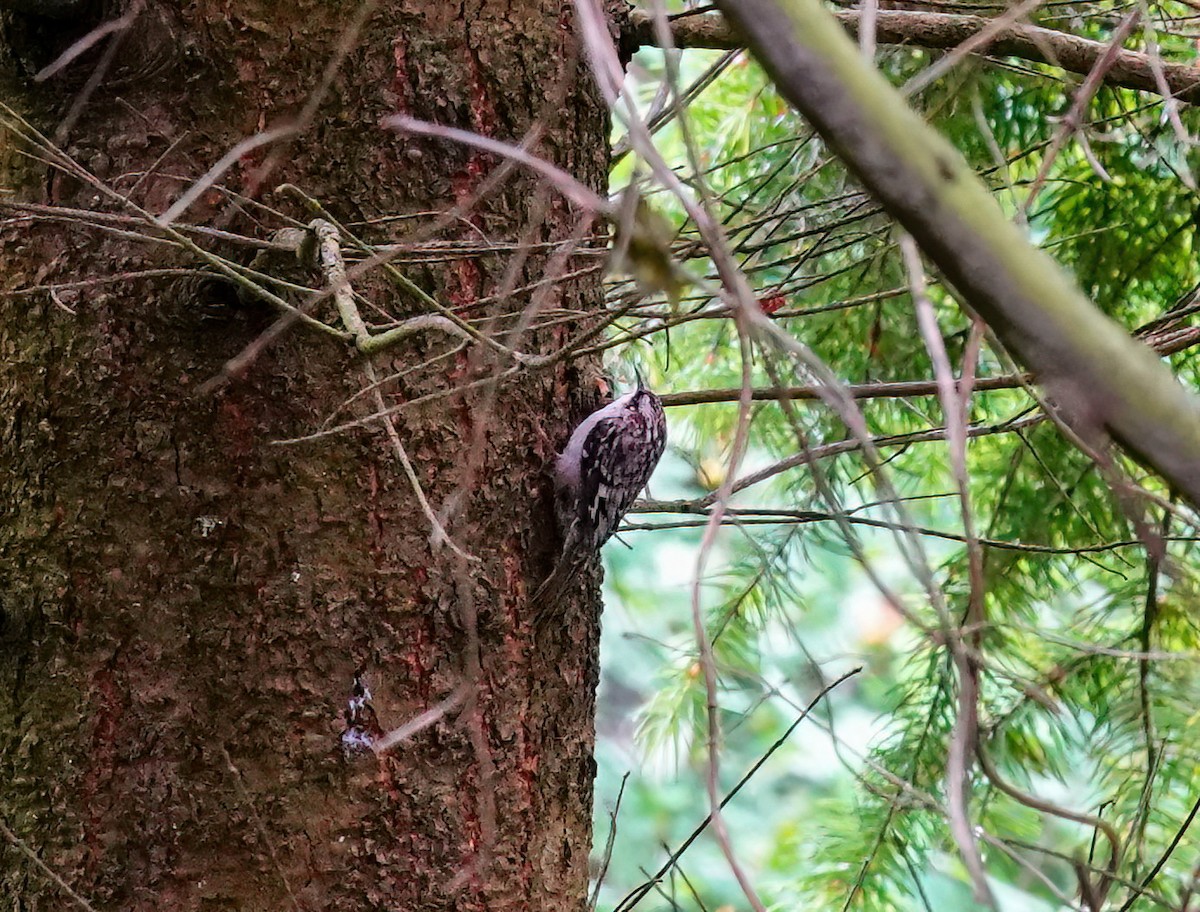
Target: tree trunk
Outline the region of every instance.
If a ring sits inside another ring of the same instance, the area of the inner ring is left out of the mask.
[[[468,392],[399,414],[396,425],[424,492],[472,563],[430,543],[431,526],[379,425],[286,447],[276,443],[370,411],[365,370],[347,343],[295,326],[216,392],[201,390],[277,316],[215,281],[157,276],[70,289],[64,283],[142,270],[202,265],[175,247],[0,208],[0,824],[0,894],[22,911],[78,907],[28,852],[99,910],[581,909],[590,845],[599,600],[594,577],[568,598],[560,625],[535,635],[524,604],[557,548],[545,468],[556,447],[596,397],[584,364],[527,374],[496,389]],[[310,212],[275,186],[290,181],[372,242],[399,239],[474,194],[501,161],[441,140],[397,137],[378,126],[396,112],[516,142],[541,118],[546,129],[537,151],[598,191],[605,185],[607,124],[560,0],[382,0],[328,83],[324,72],[360,7],[357,2],[149,2],[123,37],[109,70],[59,144],[86,169],[156,214],[243,138],[293,119],[326,84],[328,88],[300,137],[247,152],[181,219],[261,238]],[[475,252],[397,264],[417,284],[467,319],[521,312],[529,293],[482,299],[544,278],[550,246],[579,230],[579,212],[519,170],[435,240],[469,242]],[[91,27],[0,12],[0,96],[49,136],[59,128],[108,48],[107,38],[56,76],[36,86],[29,76]],[[383,388],[389,405],[494,374],[499,354],[428,333],[375,359],[379,377],[410,371]],[[15,200],[128,214],[81,181],[27,156],[14,136],[0,138],[0,203]],[[360,670],[385,731],[459,695],[442,717],[384,755],[343,753],[344,709]],[[596,272],[554,286],[544,306],[597,312],[602,293]],[[400,319],[425,307],[373,275],[355,288]],[[552,351],[564,336],[544,329],[520,342],[524,351]],[[203,243],[247,264],[254,250]],[[524,260],[506,246],[542,243]],[[313,313],[335,324],[328,301]]]

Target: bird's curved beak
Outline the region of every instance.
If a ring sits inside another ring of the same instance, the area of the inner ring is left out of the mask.
[[[644,390],[645,388],[644,382],[639,370],[635,365],[634,370],[638,390]]]

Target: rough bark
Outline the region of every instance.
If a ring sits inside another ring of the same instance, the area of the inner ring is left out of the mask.
[[[429,545],[429,527],[383,435],[372,429],[287,448],[272,442],[309,433],[367,381],[346,344],[294,327],[234,381],[210,396],[196,392],[275,317],[216,283],[143,279],[60,294],[13,295],[19,288],[154,267],[195,265],[171,250],[76,225],[6,218],[0,231],[0,619],[0,816],[9,829],[98,910],[570,909],[583,906],[589,849],[599,602],[594,578],[565,604],[562,628],[535,636],[523,607],[556,548],[544,465],[596,393],[576,365],[501,387],[490,413],[474,393],[401,415],[399,430],[435,509],[462,491],[445,515],[452,538],[481,561],[473,565]],[[574,51],[574,32],[559,0],[389,0],[378,4],[303,136],[247,156],[221,182],[306,222],[309,214],[268,188],[294,182],[345,222],[441,211],[470,196],[499,164],[493,157],[436,141],[395,137],[377,123],[397,111],[517,142],[545,114],[542,154],[597,190],[605,185],[607,118]],[[319,83],[356,1],[149,3],[63,145],[94,173],[156,213],[239,140],[296,115]],[[0,13],[0,96],[51,133],[102,53],[103,45],[45,85],[29,78],[89,24],[55,25]],[[520,173],[438,239],[548,242],[570,237],[579,220],[569,205]],[[385,757],[342,758],[343,711],[356,671],[364,669],[383,728],[400,725],[467,685],[467,702]],[[475,306],[503,283],[509,254],[424,266],[409,276],[463,315],[510,312],[526,298]],[[12,137],[0,138],[0,183],[24,199],[83,209],[97,205],[94,191],[24,156]],[[39,911],[75,907],[12,842],[0,837],[0,901]],[[491,372],[490,354],[463,350],[386,388],[395,403]],[[261,237],[283,220],[209,192],[185,218]],[[381,374],[412,367],[453,344],[433,335],[391,351],[377,363]],[[590,276],[556,288],[547,306],[599,309],[599,280]],[[378,281],[367,290],[400,316],[421,308]],[[537,253],[516,270],[516,285],[540,279],[547,257]],[[377,241],[402,234],[414,220],[360,228]],[[283,153],[261,188],[255,169],[276,150]],[[550,350],[562,339],[545,333],[523,347]]]

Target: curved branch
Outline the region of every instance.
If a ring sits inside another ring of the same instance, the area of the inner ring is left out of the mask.
[[[1200,505],[1200,402],[1182,387],[1153,351],[1096,308],[1048,255],[1032,246],[1017,227],[1010,222],[958,152],[906,105],[894,87],[869,63],[818,0],[716,0],[725,13],[741,27],[751,47],[781,92],[807,119],[852,172],[914,238],[951,285],[960,301],[980,315],[1008,348],[1033,370],[1081,437],[1094,447],[1108,435],[1174,486],[1194,505]]]
[[[986,44],[983,53],[990,57],[1011,57],[1048,64],[1079,75],[1087,75],[1105,52],[1109,44],[1038,26],[1018,23],[1003,30]],[[972,38],[992,22],[987,17],[944,13],[878,10],[875,17],[876,44],[912,46],[929,49],[951,49]],[[1182,63],[1160,62],[1143,52],[1120,50],[1105,77],[1106,84],[1162,95],[1162,86],[1155,72],[1158,68],[1173,98],[1189,104],[1200,104],[1200,67]],[[736,49],[748,46],[744,35],[725,18],[711,13],[672,20],[672,35],[678,48]],[[634,10],[630,17],[630,39],[638,47],[656,45],[652,16],[644,10]],[[858,11],[841,11],[833,14],[851,36],[857,39],[860,19]]]

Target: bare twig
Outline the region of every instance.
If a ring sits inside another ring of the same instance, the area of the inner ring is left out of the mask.
[[[77,905],[86,912],[96,912],[96,908],[77,892],[39,857],[27,843],[13,832],[4,822],[0,819],[0,833],[48,879],[60,889]]]
[[[96,64],[84,86],[76,95],[68,111],[56,128],[54,135],[55,140],[60,143],[66,143],[72,129],[95,92],[107,75],[128,33],[129,28],[144,9],[144,0],[134,0],[128,12],[110,25],[120,25],[112,34],[111,38],[100,59]]]
[[[301,906],[279,859],[276,842],[268,832],[245,785],[244,778],[240,770],[234,763],[226,746],[222,744],[221,752],[239,795],[253,821],[260,840],[270,856],[290,900],[293,909],[300,910]]]
[[[396,115],[384,119],[382,125],[399,132],[445,139],[483,150],[512,160],[535,172],[547,180],[564,196],[585,211],[602,214],[609,214],[613,211],[610,203],[561,168],[517,146],[461,129],[422,121],[405,115]]]
[[[134,0],[130,7],[122,16],[98,25],[73,43],[52,62],[32,77],[38,82],[45,81],[60,72],[73,61],[107,36],[115,33],[122,32],[130,27],[140,14],[144,6],[144,0]]]
[[[722,816],[719,780],[720,737],[717,671],[701,608],[701,591],[704,569],[721,523],[722,515],[732,494],[733,479],[749,445],[750,410],[752,381],[752,350],[744,317],[747,309],[740,307],[734,310],[740,356],[742,393],[739,402],[738,419],[724,480],[717,494],[715,506],[698,551],[691,595],[692,621],[704,677],[707,717],[707,767],[706,782],[710,805],[710,818],[715,836],[741,890],[755,912],[766,912],[766,908],[737,857]],[[708,224],[708,238],[714,257],[726,249],[709,207],[710,197],[699,176],[699,161],[679,98],[677,81],[669,46],[670,38],[665,9],[660,0],[654,4],[657,33],[667,42],[668,80],[691,163],[701,190],[701,203],[693,208],[701,217],[696,222]],[[611,46],[599,36],[600,8],[591,0],[576,0],[583,24],[582,29],[594,66],[611,70],[615,62]],[[630,130],[636,148],[644,151],[649,142],[649,133],[632,105],[628,105]],[[729,281],[742,276],[726,267],[722,276],[731,292],[745,286]],[[660,160],[653,163],[666,166]]]
[[[955,482],[958,490],[970,569],[971,586],[965,626],[977,626],[983,623],[984,582],[981,550],[975,532],[971,509],[966,460],[967,407],[970,395],[969,383],[964,383],[960,403],[951,366],[926,287],[923,265],[915,242],[905,233],[900,240],[900,246],[909,276],[919,329],[932,362],[946,424],[947,440]],[[975,663],[962,647],[961,632],[946,639],[959,675],[959,703],[947,758],[946,773],[950,829],[974,885],[976,899],[995,908],[995,899],[991,892],[970,817],[970,759],[978,734],[979,674]]]
[[[958,44],[935,63],[921,71],[904,85],[901,91],[906,96],[915,94],[941,77],[960,64],[965,57],[978,53],[986,53],[989,46],[1011,27],[1025,18],[1042,4],[1045,0],[1023,0],[987,22],[985,26]]]
[[[1102,818],[1073,811],[1024,792],[1007,782],[999,773],[981,742],[976,744],[976,757],[989,782],[1005,794],[1019,803],[1046,814],[1086,825],[1102,832],[1111,846],[1105,881],[1096,888],[1100,896],[1106,896],[1112,882],[1112,878],[1120,865],[1122,853],[1122,843],[1114,827]]]
[[[151,214],[98,179],[25,120],[21,115],[0,101],[0,112],[9,128],[31,144],[50,155],[52,165],[91,186],[104,196],[136,214],[140,223],[153,232],[162,232],[171,242],[207,263],[228,279],[253,296],[268,302],[285,313],[285,326],[291,326],[293,321],[299,321],[330,334],[343,337],[339,331],[314,319],[259,283],[247,277],[248,270],[202,248],[186,234],[172,226],[163,223]],[[79,215],[84,218],[99,214],[78,210]],[[39,207],[43,210],[54,211],[54,207]],[[137,236],[146,241],[147,235]]]
[[[598,872],[595,878],[595,883],[588,904],[589,912],[594,912],[598,901],[600,892],[611,861],[617,833],[617,822],[624,791],[630,774],[628,771],[622,776],[614,806],[609,815],[610,821],[610,827]]]
[[[861,384],[848,384],[843,387],[845,394],[855,399],[887,399],[938,395],[938,384],[936,380],[898,381]],[[739,401],[741,394],[740,388],[716,388],[709,389],[660,394],[663,405],[669,407]],[[750,400],[768,402],[782,399],[801,400],[821,400],[820,386],[815,385],[787,387],[758,387],[751,389]],[[977,390],[984,391],[1020,388],[1023,382],[1016,376],[998,376],[978,379],[972,387]]]
[[[359,313],[341,254],[340,237],[336,228],[327,221],[317,218],[310,227],[318,242],[318,261],[344,324],[360,348],[369,341],[369,333]],[[479,558],[464,551],[450,538],[430,504],[390,414],[386,414],[386,406],[374,367],[368,356],[363,367],[369,381],[376,410],[383,414],[382,420],[388,437],[421,509],[432,527],[431,546],[435,551],[444,544],[467,561],[478,562]]]
[[[172,224],[182,215],[232,167],[250,153],[296,134],[298,128],[292,124],[260,132],[237,143],[202,176],[191,185],[156,221],[160,226],[165,227]]]
[[[1037,173],[1029,189],[1022,211],[1027,219],[1039,192],[1062,148],[1070,137],[1082,129],[1084,113],[1102,83],[1105,73],[1114,65],[1123,43],[1129,35],[1141,16],[1141,10],[1134,10],[1123,19],[1114,34],[1105,52],[1097,60],[1073,98],[1072,104],[1043,157]]]
[[[764,753],[720,802],[721,809],[725,808],[775,752],[784,745],[802,721],[810,717],[814,708],[831,692],[845,681],[861,672],[862,667],[854,667],[822,688],[784,732]],[[629,893],[616,906],[613,912],[630,912],[671,869],[708,826],[711,820],[711,814],[702,821],[669,857],[648,882]]]
[[[461,688],[450,696],[406,723],[376,739],[371,746],[376,755],[380,755],[409,739],[421,731],[435,724],[465,701],[468,695],[466,688]]]

